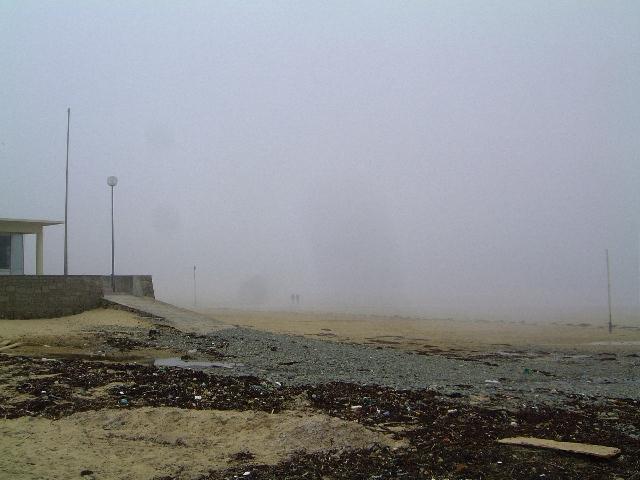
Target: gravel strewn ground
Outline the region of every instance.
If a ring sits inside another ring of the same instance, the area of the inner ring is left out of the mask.
[[[301,385],[341,381],[362,384],[375,384],[402,389],[430,388],[445,393],[500,393],[552,399],[559,393],[620,398],[640,399],[640,357],[612,354],[598,355],[582,355],[563,352],[559,353],[499,354],[475,360],[446,357],[442,355],[423,355],[386,348],[380,349],[362,345],[352,345],[239,328],[216,333],[216,337],[228,342],[225,352],[244,365],[237,373],[256,375],[287,384]]]
[[[394,349],[311,339],[306,337],[277,334],[245,328],[237,328],[214,332],[206,336],[187,333],[168,327],[159,326],[151,331],[139,329],[118,329],[120,333],[133,340],[133,345],[119,344],[110,333],[108,341],[114,348],[135,348],[149,345],[188,353],[186,360],[221,360],[234,364],[233,368],[212,367],[216,374],[238,376],[251,375],[288,385],[314,385],[337,381],[367,385],[378,385],[401,389],[417,389],[428,388],[452,396],[484,395],[513,397],[535,402],[563,402],[566,396],[582,395],[596,398],[640,398],[640,358],[637,354],[621,353],[586,354],[574,351],[551,352],[529,351],[509,351],[478,355],[470,354],[421,354]]]

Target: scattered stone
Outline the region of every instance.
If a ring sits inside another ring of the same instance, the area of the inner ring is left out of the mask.
[[[236,453],[230,456],[231,460],[237,462],[247,461],[252,460],[256,457],[255,456],[252,452],[245,450]]]

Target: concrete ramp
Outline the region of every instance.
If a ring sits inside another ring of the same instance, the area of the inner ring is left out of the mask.
[[[217,330],[235,327],[228,325],[207,316],[160,301],[150,297],[141,297],[124,294],[106,294],[103,298],[108,302],[128,308],[144,315],[149,315],[163,319],[165,323],[186,332],[190,332],[200,334],[206,334]]]

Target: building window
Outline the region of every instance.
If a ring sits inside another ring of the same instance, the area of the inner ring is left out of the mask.
[[[10,270],[11,266],[11,234],[0,234],[0,270]]]

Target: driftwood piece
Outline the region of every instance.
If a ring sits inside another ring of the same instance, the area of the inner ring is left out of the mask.
[[[498,443],[521,446],[550,449],[560,451],[587,455],[605,459],[610,459],[618,456],[622,451],[618,448],[597,445],[571,442],[562,442],[532,437],[513,437],[498,440]]]
[[[22,345],[22,342],[18,342],[10,344],[0,347],[0,351],[3,351],[12,349]]]

